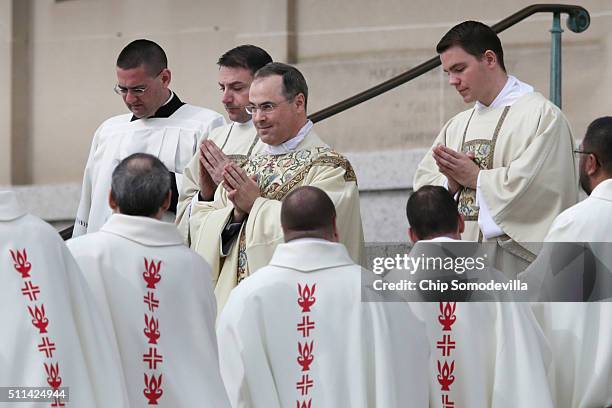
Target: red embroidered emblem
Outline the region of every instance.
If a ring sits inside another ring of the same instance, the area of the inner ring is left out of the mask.
[[[314,330],[315,328],[315,322],[314,322],[310,320],[310,316],[302,316],[302,322],[297,324],[297,331],[301,331],[303,337],[309,337],[310,333],[310,330]]]
[[[22,295],[29,297],[29,301],[35,301],[37,300],[37,296],[40,292],[39,286],[34,286],[30,280],[24,282],[24,286],[25,287],[21,288]]]
[[[153,317],[149,318],[145,313],[145,324],[146,326],[143,333],[147,336],[149,344],[157,344],[157,340],[159,339],[160,335],[158,328],[159,327],[158,320]]]
[[[441,365],[441,363],[438,359],[437,365],[438,373],[437,379],[440,385],[442,391],[449,391],[450,385],[454,382],[455,378],[453,374],[454,370],[454,361],[452,361],[450,367],[445,360],[444,365]]]
[[[444,305],[445,302],[439,302],[440,311],[441,315],[438,316],[439,323],[443,325],[443,331],[451,331],[451,327],[456,320],[456,316],[454,315],[456,308],[456,302],[448,302]]]
[[[153,289],[157,288],[154,286],[161,280],[161,276],[159,273],[160,269],[161,261],[158,261],[156,265],[153,259],[149,262],[145,257],[144,259],[145,263],[145,272],[143,272],[143,277],[147,284],[147,288]]]
[[[303,289],[298,282],[298,289],[299,297],[297,301],[299,306],[302,308],[302,312],[310,312],[310,307],[315,303],[316,299],[314,295],[316,288],[316,282],[310,290],[309,286],[305,284]]]
[[[455,406],[455,405],[454,401],[451,401],[449,396],[447,395],[442,395],[442,404],[443,408],[454,408]]]
[[[155,308],[159,307],[159,300],[155,298],[154,292],[153,292],[148,291],[146,296],[143,297],[145,303],[148,307],[150,312],[154,312]]]
[[[161,388],[162,382],[162,375],[161,373],[157,379],[152,373],[150,380],[147,375],[148,374],[144,374],[145,382],[145,387],[146,387],[143,391],[144,395],[148,400],[148,405],[157,405],[157,400],[161,397],[163,393],[163,389]]]
[[[55,343],[51,342],[48,337],[47,338],[46,336],[42,338],[42,343],[38,345],[38,347],[39,351],[45,353],[47,359],[48,358],[52,358],[53,356],[53,351],[55,351],[56,350]]]
[[[149,369],[157,370],[157,364],[163,362],[163,356],[157,353],[157,349],[154,347],[149,347],[149,349],[148,353],[143,355],[143,361],[147,363],[148,363]]]
[[[307,401],[309,402],[303,401],[302,400],[301,405],[299,400],[297,401],[296,402],[296,408],[311,408],[311,404],[312,400],[311,399]]]
[[[44,366],[47,373],[47,384],[54,389],[58,389],[61,385],[62,379],[59,375],[59,367],[57,362],[54,364],[50,364],[44,363]]]
[[[13,250],[9,250],[10,253],[13,260],[14,266],[17,272],[19,272],[22,276],[22,278],[26,278],[30,277],[31,263],[27,259],[27,253],[25,248],[21,251],[16,250],[16,255]]]
[[[52,404],[51,403],[51,407],[62,407],[66,406],[64,402],[58,398],[55,398]]]
[[[313,351],[313,341],[311,341],[309,345],[306,341],[302,346],[302,343],[298,342],[298,351],[299,355],[297,359],[298,364],[302,367],[302,371],[308,371],[310,368],[310,364],[314,361],[314,357],[312,353]]]
[[[309,393],[309,388],[313,387],[314,383],[312,379],[310,378],[308,374],[304,375],[303,374],[301,380],[296,383],[296,388],[300,391],[302,396]]]
[[[451,340],[451,336],[449,335],[443,335],[443,340],[441,341],[437,341],[437,349],[441,349],[442,351],[442,355],[445,356],[450,355],[451,350],[455,349],[455,346],[456,342]]]
[[[34,311],[29,305],[28,308],[29,312],[32,318],[33,318],[32,323],[35,327],[39,329],[39,334],[47,333],[46,329],[50,321],[46,318],[44,304],[40,306],[42,307],[35,306]]]

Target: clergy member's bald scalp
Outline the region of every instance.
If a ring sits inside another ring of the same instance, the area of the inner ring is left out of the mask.
[[[406,208],[407,216],[410,226],[416,235],[420,240],[424,240],[455,233],[457,232],[459,225],[459,214],[457,209],[457,205],[450,193],[444,188],[440,186],[432,186],[428,185],[422,187],[411,195],[408,200]]]
[[[125,70],[137,68],[142,65],[149,76],[153,77],[159,74],[163,69],[167,68],[167,57],[163,49],[156,43],[152,41],[143,39],[134,40],[124,48],[118,56],[116,66],[121,69]]]
[[[285,237],[285,241],[300,238],[316,238],[331,239],[334,234],[334,225],[336,214],[335,208],[333,203],[327,194],[321,189],[311,186],[303,186],[295,189],[288,194],[282,202],[281,213],[281,223]]]
[[[151,217],[158,213],[169,193],[171,188],[170,173],[163,163],[155,156],[143,153],[135,153],[122,160],[112,173],[111,195],[118,207],[121,214],[136,216],[144,216]]]

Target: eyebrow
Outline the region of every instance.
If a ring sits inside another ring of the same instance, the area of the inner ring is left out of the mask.
[[[246,83],[241,81],[235,81],[227,84],[223,84],[219,82],[218,85],[221,86],[229,86],[242,85],[246,85]]]
[[[456,63],[451,66],[448,70],[444,69],[442,70],[445,72],[447,72],[457,68],[458,66],[465,65],[465,63],[461,62],[457,63]]]

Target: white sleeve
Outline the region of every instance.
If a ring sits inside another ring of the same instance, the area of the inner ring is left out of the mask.
[[[477,179],[476,198],[476,203],[479,207],[478,223],[479,227],[482,232],[484,237],[488,239],[499,236],[504,234],[504,231],[496,223],[493,219],[482,194],[480,188],[480,172]]]

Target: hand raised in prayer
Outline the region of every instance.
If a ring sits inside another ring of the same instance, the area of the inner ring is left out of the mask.
[[[201,163],[210,176],[215,185],[215,187],[223,181],[223,173],[225,165],[229,162],[228,158],[214,142],[210,140],[204,140],[200,147],[200,152],[203,159]]]
[[[206,161],[202,155],[200,155],[199,160],[199,183],[200,193],[201,199],[205,201],[209,201],[213,199],[215,190],[216,190],[216,185],[211,177],[210,173],[208,172],[204,163]]]
[[[449,182],[449,190],[452,194],[456,193],[460,186],[476,189],[478,176],[480,169],[478,165],[474,162],[474,153],[471,152],[467,154],[459,152],[440,144],[433,148],[433,157],[441,173],[447,177]]]
[[[251,178],[247,175],[246,171],[236,164],[231,161],[225,165],[223,175],[223,185],[228,193],[228,198],[234,205],[234,221],[242,221],[251,210],[256,199],[261,196],[258,184]]]

